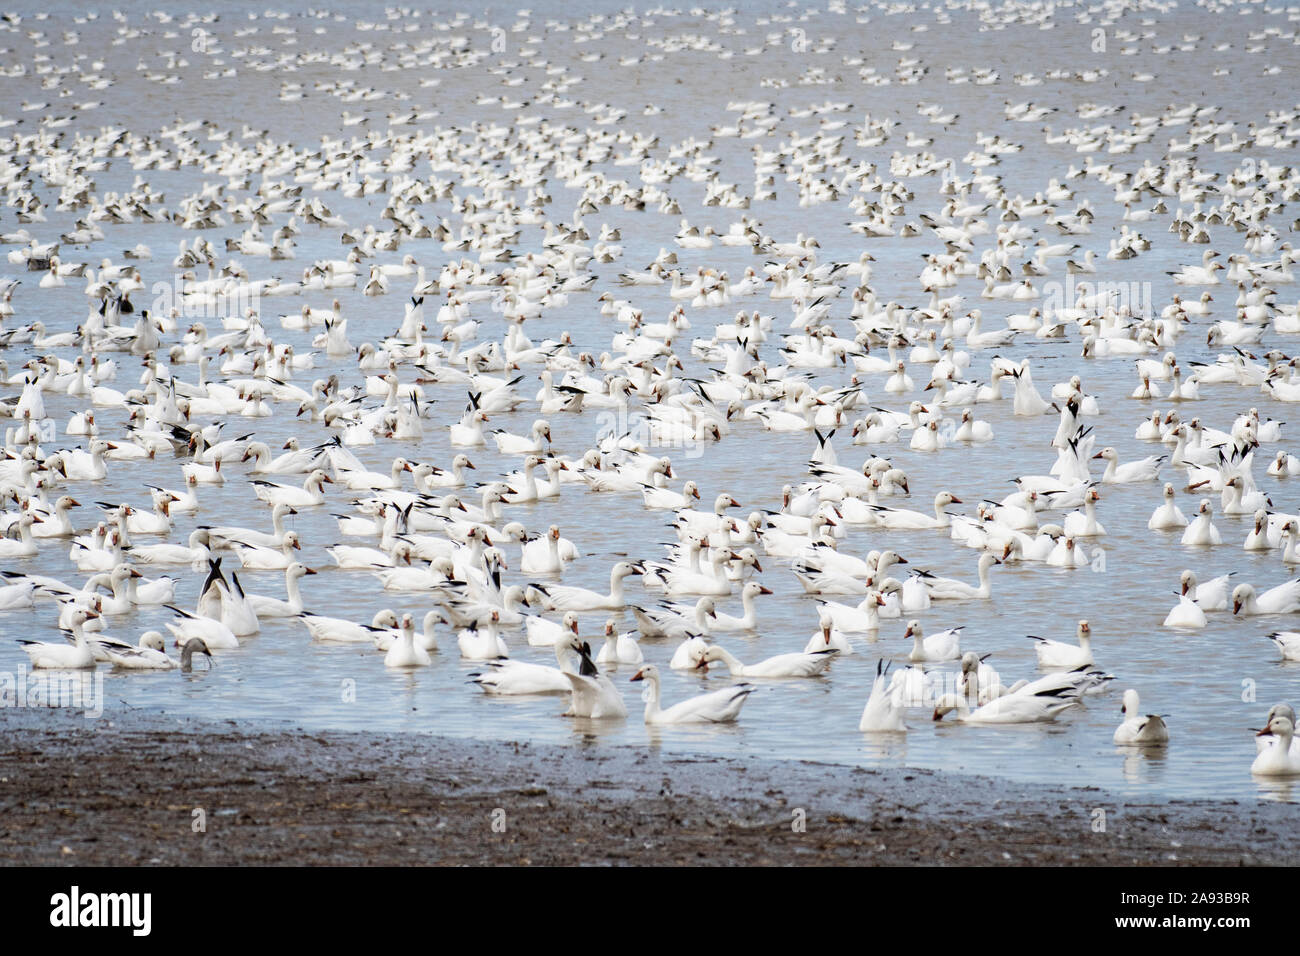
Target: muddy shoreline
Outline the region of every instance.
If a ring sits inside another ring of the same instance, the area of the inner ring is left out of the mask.
[[[1094,788],[1053,788],[922,770],[880,770],[802,762],[717,759],[622,747],[563,747],[392,734],[314,732],[192,721],[141,712],[92,721],[57,712],[7,711],[0,715],[0,863],[7,865],[357,865],[384,864],[493,865],[918,865],[1295,865],[1300,806],[1262,801],[1132,800]]]

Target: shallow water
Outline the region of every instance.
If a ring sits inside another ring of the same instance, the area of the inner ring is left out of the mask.
[[[390,673],[372,651],[311,645],[301,624],[271,621],[238,652],[221,654],[210,673],[104,676],[108,705],[317,728],[396,730],[556,742],[587,740],[690,751],[944,769],[1155,795],[1290,798],[1290,790],[1251,779],[1252,733],[1273,701],[1295,699],[1300,665],[1281,663],[1266,635],[1295,621],[1213,614],[1206,629],[1185,633],[1161,627],[1185,567],[1204,579],[1229,571],[1263,589],[1289,577],[1277,555],[1242,552],[1249,519],[1215,517],[1226,544],[1197,550],[1145,529],[1160,486],[1103,487],[1104,561],[1072,572],[1038,566],[994,568],[994,600],[937,606],[919,616],[928,632],[963,624],[962,648],[987,652],[1005,679],[1032,675],[1036,662],[1027,633],[1070,640],[1079,617],[1091,621],[1097,665],[1117,676],[1112,691],[1048,725],[980,729],[930,721],[928,711],[913,711],[907,736],[864,736],[855,730],[879,657],[904,658],[903,621],[891,620],[817,681],[763,682],[735,727],[647,730],[639,719],[638,685],[627,685],[630,719],[603,725],[562,719],[560,698],[490,699],[464,682],[480,665],[459,660],[449,633],[432,669]],[[1268,110],[1293,108],[1287,71],[1295,69],[1294,17],[1253,6],[1216,12],[1187,7],[1124,17],[1121,27],[1152,32],[1136,56],[1090,51],[1091,23],[1073,23],[1075,8],[1059,4],[1055,30],[1020,24],[981,33],[972,14],[954,10],[951,24],[936,23],[933,12],[817,14],[803,21],[771,22],[792,8],[745,6],[725,35],[704,19],[662,16],[578,45],[572,31],[548,31],[534,47],[551,65],[568,64],[587,81],[565,95],[629,109],[615,129],[660,133],[659,159],[671,144],[734,122],[728,99],[772,101],[784,132],[813,133],[819,118],[787,118],[787,109],[845,100],[845,153],[880,165],[882,176],[908,129],[935,138],[934,153],[962,158],[982,131],[1026,144],[995,167],[1011,191],[1031,195],[1085,160],[1068,145],[1044,146],[1038,123],[1006,123],[1002,104],[1028,99],[1060,109],[1045,122],[1056,132],[1193,103],[1217,104],[1241,133]],[[114,87],[67,98],[104,101],[63,133],[119,123],[141,133],[200,118],[238,134],[244,123],[299,146],[358,130],[337,125],[341,112],[364,113],[381,130],[392,108],[436,108],[438,125],[539,116],[585,128],[592,118],[578,108],[475,106],[480,93],[531,100],[544,70],[516,65],[522,86],[505,88],[488,70],[519,59],[514,12],[471,17],[457,30],[486,48],[492,23],[507,26],[507,50],[469,69],[431,71],[370,68],[344,75],[319,62],[285,74],[268,68],[283,40],[252,4],[207,25],[227,52],[258,44],[273,52],[236,56],[191,51],[191,26],[152,24],[150,35],[113,43],[108,10],[70,47],[60,41],[65,22],[25,20],[20,29],[44,29],[51,46],[33,52],[24,33],[3,37],[31,65],[31,55],[103,57]],[[1010,478],[1049,469],[1056,418],[1013,419],[1010,401],[977,406],[998,437],[993,444],[922,455],[897,444],[878,449],[910,474],[912,507],[923,509],[944,488],[973,503],[1006,495]],[[560,500],[506,510],[534,531],[556,522],[583,552],[564,582],[602,588],[615,557],[660,558],[670,513],[644,509],[637,495],[595,495],[569,485]],[[796,188],[778,176],[778,199],[748,210],[778,240],[815,234],[823,261],[854,261],[865,248],[877,258],[872,282],[880,301],[925,306],[917,281],[921,255],[937,250],[935,238],[861,240],[843,227],[853,216],[843,201],[800,209]],[[813,441],[736,421],[728,438],[697,457],[671,450],[678,476],[697,480],[705,503],[727,490],[749,510],[780,507],[782,485],[799,480]],[[1078,372],[1102,404],[1097,446],[1115,445],[1123,460],[1169,451],[1133,440],[1135,426],[1162,404],[1129,400],[1135,381],[1130,359],[1081,360],[1077,330],[1065,342],[1022,339],[1000,355],[1031,359],[1040,392]],[[362,620],[384,607],[423,614],[420,595],[386,595],[368,575],[334,570],[324,548],[340,540],[332,514],[346,511],[345,494],[331,487],[329,505],[289,520],[304,541],[303,561],[321,573],[302,582],[308,610]],[[1135,225],[1155,246],[1134,261],[1103,260],[1121,213],[1109,188],[1090,178],[1069,183],[1098,213],[1091,235],[1064,239],[1097,251],[1104,280],[1147,283],[1157,310],[1177,291],[1165,272],[1199,261],[1203,246],[1180,244],[1160,220]],[[617,289],[617,273],[642,267],[672,241],[678,217],[606,207],[585,220],[594,239],[602,222],[623,229],[623,259],[592,267],[600,282],[659,322],[671,307],[666,288]],[[719,639],[745,661],[801,648],[816,626],[816,610],[778,559],[764,557],[762,581],[777,593],[760,603],[760,633]],[[353,344],[380,338],[400,324],[405,280],[393,280],[393,295],[368,299],[358,288],[261,301],[267,331],[306,353],[313,333],[283,332],[274,317],[341,299]],[[972,581],[977,553],[955,547],[946,534],[849,531],[840,549],[855,554],[892,546],[915,567]],[[156,258],[139,264],[147,285],[170,280],[177,241],[196,236],[169,223],[105,225],[105,241],[64,249],[64,259],[94,262],[144,241]],[[178,460],[114,466],[107,481],[68,485],[81,503],[79,525],[94,521],[93,501],[147,503],[141,484],[181,485]],[[453,453],[441,424],[459,416],[465,394],[458,386],[425,386],[435,403],[419,446],[391,441],[356,453],[381,471],[396,454],[446,465]],[[41,319],[51,332],[72,329],[87,313],[80,280],[45,291],[26,273],[6,328]],[[570,330],[577,350],[608,352],[614,327],[587,293],[527,324],[534,342]],[[1110,744],[1124,687],[1139,688],[1145,708],[1168,716],[1173,742],[1166,750],[1129,751]],[[298,40],[283,53],[367,43],[381,52],[397,35],[298,15],[307,5],[279,4]],[[1248,408],[1287,421],[1291,411],[1254,390],[1210,385],[1182,414],[1226,430]],[[269,514],[240,479],[200,488],[200,522],[269,526]],[[216,177],[192,169],[140,172],[120,159],[94,175],[99,193],[126,188],[140,174],[175,202]],[[295,276],[315,259],[343,256],[336,229],[304,228],[294,263],[239,257],[254,276]],[[224,438],[252,432],[272,446],[321,436],[280,405],[271,419],[228,422]],[[777,315],[763,356],[774,366],[789,304],[757,297],[723,310],[690,310],[693,339],[743,306]],[[1212,318],[1196,320],[1177,344],[1179,362],[1214,361],[1203,328],[1232,313],[1233,287],[1215,286]],[[702,207],[703,185],[679,177],[665,187],[693,223],[724,231],[741,211]],[[899,57],[917,57],[931,69],[916,85],[865,86],[842,57],[858,57],[888,76]],[[42,113],[19,113],[19,103],[52,98],[30,74],[0,80],[0,114],[31,128]],[[550,416],[557,452],[579,456],[603,422],[593,413]],[[737,275],[762,261],[747,249],[676,250],[684,274],[702,264]],[[621,55],[644,54],[687,32],[710,38],[737,54],[685,50],[625,69],[612,65]],[[833,53],[794,52],[786,39],[757,57],[741,52],[791,28],[841,39]],[[748,140],[716,139],[721,181],[752,185]],[[343,104],[311,84],[338,77],[412,97]],[[1198,165],[1225,175],[1242,161],[1294,164],[1294,150],[1218,153],[1199,152]],[[55,635],[51,605],[0,615],[5,636]],[[315,193],[354,228],[378,221],[384,196],[353,200]],[[1263,476],[1277,445],[1259,452],[1255,476],[1278,510],[1296,512],[1296,484]],[[883,147],[856,147],[851,128],[867,114],[903,122]],[[968,278],[955,289],[984,312],[986,329],[1034,304],[980,301],[980,283]],[[1013,73],[1107,68],[1098,83],[1067,80],[1020,88]],[[1093,157],[1129,170],[1161,156],[1174,127],[1128,154]],[[64,545],[9,568],[73,578]],[[677,674],[662,667],[668,703],[728,678]],[[154,608],[110,621],[111,634],[132,638],[170,618]],[[449,257],[434,240],[409,240],[379,262],[411,254],[433,271]],[[50,221],[27,226],[41,240],[57,238],[77,217],[53,209],[57,189],[43,189]],[[1002,78],[990,87],[945,82],[946,67],[996,67]],[[905,218],[938,210],[937,177],[920,177]],[[924,395],[888,396],[882,375],[864,375],[868,398],[895,410]],[[516,468],[519,459],[471,450],[480,480]],[[617,5],[535,6],[534,33],[545,22]],[[298,385],[336,371],[347,385],[357,379],[355,367],[320,356]],[[552,175],[550,219],[569,220],[575,195]],[[240,572],[248,591],[281,595],[281,573]],[[1079,121],[1074,111],[1083,102],[1123,104],[1119,118]],[[834,440],[842,464],[857,465],[869,453],[842,429]],[[946,131],[915,115],[921,101],[961,115]],[[179,571],[178,605],[193,608],[202,575]],[[537,410],[492,416],[491,426],[525,432]],[[1271,25],[1289,36],[1263,39],[1264,53],[1246,54],[1247,34]],[[309,90],[303,103],[278,103],[275,92],[286,78]],[[0,641],[0,670],[18,670],[26,661],[14,643]],[[1212,226],[1212,248],[1240,252],[1240,234]],[[119,355],[118,389],[134,386],[139,360]],[[50,416],[62,424],[81,404],[47,395]],[[512,638],[512,656],[549,663],[553,655]],[[1200,34],[1196,50],[1154,56],[1152,45],[1179,42]],[[1196,508],[1181,475],[1165,465],[1185,513]],[[810,67],[840,81],[803,87],[793,82]],[[645,641],[646,660],[666,665],[671,645]],[[106,435],[120,434],[123,416],[106,409],[98,417]],[[987,382],[989,353],[974,353],[970,375]],[[135,63],[182,79],[170,86],[149,81]],[[708,375],[706,365],[679,348],[688,375]],[[598,634],[606,614],[584,615],[583,634]],[[1290,339],[1270,331],[1262,348],[1293,349]],[[494,314],[478,306],[482,337],[494,334]],[[177,50],[190,65],[169,67],[156,50]],[[541,233],[527,227],[516,249],[537,248]],[[410,37],[439,34],[426,12]],[[4,356],[14,371],[33,353],[25,347]],[[196,521],[180,517],[171,540],[183,541]],[[832,312],[841,331],[850,305],[846,294]],[[604,164],[609,176],[633,179],[637,169]],[[243,223],[204,234],[218,246]],[[1289,239],[1290,208],[1270,220]],[[842,369],[813,376],[813,382],[844,382]],[[203,74],[235,65],[238,77],[207,79]],[[1157,74],[1154,83],[1130,82],[1135,68]],[[767,76],[792,80],[784,90],[760,84]],[[1061,259],[1038,285],[1064,278]],[[1210,79],[1209,65],[1228,66],[1230,76]],[[644,103],[662,106],[663,115],[641,116]],[[419,79],[437,75],[442,85],[421,90]],[[577,59],[597,50],[607,58],[598,64]],[[424,219],[450,214],[442,201]],[[912,369],[920,389],[929,369]]]

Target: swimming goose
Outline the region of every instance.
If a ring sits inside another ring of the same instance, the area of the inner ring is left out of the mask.
[[[1106,459],[1107,466],[1100,480],[1104,483],[1131,483],[1157,480],[1163,456],[1150,456],[1136,461],[1120,464],[1117,451],[1112,447],[1107,447],[1093,456],[1094,459]]]
[[[610,592],[606,594],[575,586],[549,585],[544,593],[546,609],[564,611],[621,610],[626,604],[623,586],[624,579],[632,575],[642,575],[644,571],[642,566],[621,560],[612,567],[610,574]]]
[[[1090,627],[1087,620],[1079,620],[1077,631],[1078,645],[1071,645],[1067,643],[1029,635],[1029,638],[1037,642],[1035,648],[1040,668],[1077,668],[1094,664],[1090,646]]]
[[[913,620],[908,623],[903,639],[912,638],[913,646],[908,659],[915,662],[927,661],[934,662],[960,659],[961,655],[960,650],[960,633],[964,628],[960,626],[944,630],[928,636],[924,634],[920,622]]]
[[[612,681],[605,675],[601,674],[591,658],[589,645],[574,638],[570,642],[570,649],[579,655],[580,661],[578,673],[564,670],[564,676],[571,686],[571,705],[564,715],[592,719],[613,719],[624,718],[629,714],[622,695]]]
[[[228,626],[221,621],[193,614],[172,605],[167,605],[168,609],[180,616],[179,622],[166,622],[165,625],[176,638],[176,646],[182,647],[191,640],[196,638],[201,639],[210,650],[220,650],[237,649],[240,645],[237,637]]]
[[[1183,571],[1180,577],[1181,594],[1191,596],[1198,606],[1205,612],[1212,612],[1226,610],[1229,602],[1229,591],[1228,586],[1235,571],[1209,580],[1202,584],[1198,582],[1196,575],[1189,569]]]
[[[285,569],[285,580],[287,600],[283,600],[251,594],[245,596],[258,618],[285,617],[294,617],[303,613],[303,602],[299,589],[299,580],[306,575],[315,575],[317,572],[295,560]]]
[[[187,642],[182,648],[181,659],[177,661],[166,654],[164,637],[159,631],[148,631],[142,634],[137,647],[107,647],[108,657],[115,669],[155,671],[180,668],[184,673],[192,671],[192,658],[197,653],[212,658],[211,653],[201,639],[195,638]]]
[[[715,610],[710,625],[712,631],[754,631],[757,626],[756,598],[761,595],[769,595],[774,593],[768,588],[752,580],[744,585],[741,592],[743,615],[738,617],[720,612]]]
[[[74,638],[74,644],[42,642],[19,638],[19,643],[27,654],[33,668],[66,670],[83,669],[93,669],[96,665],[95,655],[87,639],[84,629],[85,623],[99,617],[95,612],[82,608],[74,610],[69,622]]]
[[[509,658],[508,647],[499,633],[499,614],[493,611],[486,622],[486,627],[481,630],[476,621],[458,633],[457,640],[461,657],[470,660],[492,660]]]
[[[949,505],[956,503],[963,503],[961,499],[945,491],[937,494],[934,500],[934,515],[930,516],[921,512],[877,506],[877,510],[881,527],[894,530],[918,530],[943,529],[950,526],[951,518],[942,510]]]
[[[270,505],[285,504],[295,509],[317,506],[325,503],[324,483],[333,483],[333,479],[320,469],[311,471],[301,488],[283,485],[256,479],[250,481],[258,498]]]
[[[1267,741],[1264,749],[1259,752],[1251,766],[1251,773],[1269,776],[1289,776],[1300,775],[1300,754],[1294,752],[1292,745],[1295,730],[1293,721],[1284,716],[1279,715],[1271,718],[1266,727],[1257,733],[1257,738],[1272,738],[1271,742]]]
[[[972,710],[965,696],[951,693],[943,695],[936,703],[933,715],[934,720],[940,720],[950,712],[957,711],[961,723],[984,724],[1032,723],[1053,721],[1062,711],[1078,704],[1077,693],[1072,688],[1046,690],[1035,693],[1023,691],[1000,696]]]
[[[1179,596],[1179,603],[1168,613],[1161,626],[1183,628],[1198,628],[1205,627],[1207,623],[1205,612],[1190,595],[1184,593]]]
[[[658,670],[654,665],[643,665],[631,679],[635,682],[644,681],[648,684],[642,696],[646,704],[644,722],[648,725],[657,725],[706,722],[711,723],[731,722],[736,720],[747,698],[757,688],[745,683],[734,684],[723,689],[684,700],[667,709],[660,709],[660,678]]]
[[[643,653],[633,631],[619,633],[616,619],[611,618],[606,621],[604,629],[604,643],[596,659],[598,664],[640,664],[643,660]]]
[[[1177,506],[1175,502],[1175,491],[1172,484],[1166,482],[1163,493],[1164,503],[1154,511],[1147,525],[1150,530],[1170,530],[1187,527],[1188,520]]]
[[[1262,593],[1257,593],[1255,588],[1249,584],[1238,585],[1232,592],[1233,614],[1258,615],[1281,614],[1292,613],[1300,609],[1300,577],[1278,585]]]
[[[350,620],[305,613],[297,615],[306,627],[312,639],[325,643],[373,643],[377,634],[388,632],[399,626],[399,620],[393,610],[381,610],[374,615],[370,625],[358,624]]]
[[[926,574],[922,578],[932,600],[987,600],[991,598],[991,587],[990,572],[992,567],[1002,563],[994,554],[986,553],[981,555],[977,565],[978,587],[954,578],[937,577]]]
[[[1212,523],[1213,510],[1208,499],[1202,499],[1197,515],[1185,529],[1181,539],[1182,545],[1199,546],[1214,546],[1222,543],[1221,534]]]
[[[39,552],[39,547],[33,536],[32,530],[34,525],[42,523],[43,519],[33,513],[25,513],[16,523],[19,537],[17,541],[11,538],[0,538],[0,558],[9,559],[35,557]]]
[[[1141,713],[1139,696],[1137,690],[1129,689],[1124,692],[1121,711],[1126,717],[1113,734],[1113,744],[1120,745],[1159,746],[1169,743],[1169,735],[1167,727],[1161,715],[1149,714],[1145,715]]]
[[[894,687],[886,682],[889,665],[883,658],[877,662],[877,671],[870,696],[864,708],[859,724],[859,731],[864,732],[892,732],[899,733],[907,731],[905,720],[906,708],[901,695],[895,692]]]
[[[538,419],[533,424],[529,435],[523,436],[509,433],[499,429],[492,433],[499,452],[510,455],[540,455],[550,447],[552,440],[550,423],[543,419]]]
[[[285,570],[297,561],[292,552],[302,549],[297,532],[287,531],[279,548],[266,548],[243,544],[236,544],[236,548],[242,567],[252,570]]]
[[[564,675],[574,670],[570,654],[575,653],[574,644],[580,645],[575,636],[558,641],[553,646],[557,664],[552,666],[507,659],[489,659],[487,663],[488,671],[469,673],[469,680],[488,694],[503,696],[570,693],[573,686]]]
[[[387,650],[384,660],[384,666],[390,668],[404,668],[430,666],[432,662],[429,652],[417,644],[415,638],[415,627],[412,614],[403,614],[400,625],[400,635]]]
[[[836,648],[825,648],[809,653],[791,653],[777,655],[747,666],[720,645],[709,645],[700,659],[699,668],[706,668],[710,662],[722,662],[733,677],[759,678],[795,678],[812,677],[822,674],[839,652]]]
[[[528,643],[532,646],[552,646],[558,641],[565,640],[570,633],[576,636],[578,632],[578,615],[573,612],[566,612],[559,623],[538,616],[530,616],[525,619],[524,624]]]

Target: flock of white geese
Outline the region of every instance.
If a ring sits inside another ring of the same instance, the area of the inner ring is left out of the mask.
[[[1094,660],[1088,620],[1067,641],[1033,637],[1040,672],[1008,680],[953,627],[924,627],[924,618],[992,599],[999,577],[1087,567],[1099,555],[1110,488],[1149,488],[1151,530],[1164,547],[1234,548],[1273,553],[1282,568],[1300,566],[1300,516],[1275,505],[1300,464],[1284,447],[1284,403],[1300,401],[1292,211],[1300,192],[1300,111],[1282,104],[1173,103],[1152,113],[1086,102],[1071,116],[1037,102],[1005,99],[1015,87],[1098,80],[1088,68],[1041,76],[948,66],[943,79],[1004,101],[1002,129],[974,135],[960,156],[931,148],[957,108],[918,100],[910,124],[845,101],[782,109],[762,98],[727,103],[731,124],[653,133],[654,103],[637,112],[593,99],[601,73],[685,56],[773,54],[769,87],[830,85],[810,60],[781,61],[794,30],[863,87],[909,85],[930,72],[900,31],[893,66],[838,53],[826,23],[768,17],[749,35],[729,15],[704,15],[713,34],[663,25],[617,60],[593,48],[561,63],[559,27],[519,16],[497,35],[465,14],[380,50],[389,21],[356,20],[342,45],[272,42],[313,31],[310,17],[269,16],[229,32],[204,16],[114,17],[121,42],[165,46],[133,83],[214,85],[242,70],[279,70],[279,103],[346,104],[339,129],[310,129],[319,142],[208,119],[94,123],[127,63],[98,61],[77,39],[107,24],[8,16],[3,43],[29,45],[30,59],[5,71],[40,86],[44,101],[0,102],[2,235],[12,276],[0,283],[4,527],[1,602],[11,634],[33,609],[67,638],[19,638],[35,669],[194,670],[197,656],[235,655],[268,619],[296,619],[312,644],[374,647],[376,668],[435,668],[450,654],[476,663],[475,694],[563,696],[574,718],[625,720],[627,683],[642,683],[647,725],[736,721],[756,688],[817,679],[847,655],[884,647],[873,686],[861,688],[861,733],[904,733],[916,719],[982,724],[1048,722],[1109,691],[1125,660],[1118,637]],[[1299,662],[1300,576],[1268,588],[1184,571],[1166,627],[1200,629],[1210,615],[1267,616],[1279,655]],[[586,496],[606,508],[660,510],[676,539],[659,555],[643,541],[599,542],[613,560],[605,589],[564,582],[599,530],[566,533],[545,517],[549,504]],[[909,508],[918,477],[940,487],[978,447],[1009,441],[980,411],[1009,408],[1020,450],[1005,463],[1015,490],[970,502],[945,489]],[[728,443],[788,475],[780,507],[745,509],[746,474],[713,497],[691,467]],[[764,629],[764,600],[782,575],[806,592],[806,628],[781,655],[746,661],[743,641]],[[1146,304],[1100,284],[1115,263],[1152,256],[1153,242],[1179,258],[1170,299]],[[1261,775],[1300,775],[1293,709],[1280,703],[1266,715],[1251,769]],[[408,608],[362,620],[320,613],[340,575],[368,582]],[[1136,689],[1125,689],[1114,744],[1155,748],[1169,743],[1168,714],[1145,713]],[[919,533],[971,552],[976,582],[931,574],[903,553]],[[830,240],[763,224],[821,206],[840,210],[854,255],[826,256]],[[1122,55],[1157,47],[1155,23],[1104,4],[1094,14]],[[1003,172],[1017,153],[1064,146],[1083,156],[1043,184]],[[469,72],[500,85],[471,101],[482,120],[442,124],[438,105]],[[660,682],[666,670],[731,676],[720,689],[667,703]],[[906,244],[911,300],[878,299],[881,263],[897,243]],[[1051,21],[1046,4],[1017,3],[965,12],[1002,27]],[[1132,395],[1106,402],[1085,388],[1098,365],[1132,368]],[[576,19],[578,38],[639,37],[636,14]],[[374,63],[419,72],[422,97],[364,86]],[[1077,373],[1055,384],[1034,381],[1043,348],[1077,354]],[[180,247],[105,252],[134,226]],[[307,541],[295,518],[316,511],[338,524],[333,540]],[[805,437],[799,457],[771,461],[774,434]],[[1154,452],[1129,461],[1101,438],[1133,436]],[[1246,44],[1295,41],[1295,28],[1273,23]],[[149,615],[161,624],[131,639],[111,632]],[[141,489],[127,500],[103,501],[104,483]],[[928,454],[924,471],[898,463],[898,450]],[[65,574],[35,572],[51,555],[66,556]],[[1113,193],[1113,206],[1096,209],[1083,188]],[[327,239],[342,255],[299,259]],[[610,223],[612,212],[635,217],[637,235]],[[1180,358],[1199,346],[1218,351],[1210,362]],[[169,461],[173,481],[139,480]],[[1114,92],[1155,80],[1133,71]],[[483,470],[485,449],[512,467]],[[214,485],[238,508],[211,507]],[[325,63],[330,80],[294,72]]]

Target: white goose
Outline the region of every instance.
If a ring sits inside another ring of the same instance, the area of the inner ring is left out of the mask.
[[[643,574],[641,567],[630,562],[620,561],[613,566],[610,573],[610,592],[606,594],[575,586],[548,586],[545,592],[545,604],[548,609],[562,611],[621,610],[626,604],[623,584],[625,577]]]
[[[1149,714],[1145,715],[1141,713],[1139,696],[1137,690],[1129,689],[1124,692],[1121,711],[1126,717],[1115,731],[1113,737],[1113,743],[1117,745],[1157,746],[1167,744],[1169,740],[1168,729],[1161,715]]]
[[[571,657],[577,637],[572,635],[569,639],[557,641],[553,646],[557,664],[552,666],[507,659],[496,659],[487,661],[488,671],[469,673],[469,680],[488,694],[502,696],[570,693],[573,687],[565,675],[574,671]]]
[[[595,662],[599,664],[639,664],[643,662],[643,653],[633,631],[619,633],[616,619],[611,618],[606,621],[604,629],[604,643]],[[575,617],[574,633],[576,634],[576,615]]]
[[[1089,666],[1094,663],[1090,645],[1090,627],[1087,620],[1080,620],[1076,632],[1078,641],[1076,645],[1029,635],[1029,639],[1036,641],[1036,650],[1039,666],[1043,668],[1077,668],[1083,666]]]
[[[317,469],[311,472],[301,487],[283,485],[256,479],[250,481],[258,498],[270,505],[285,504],[293,508],[305,508],[325,504],[325,495],[324,484],[334,482],[324,471]]]
[[[914,619],[908,623],[903,639],[912,638],[913,646],[908,658],[915,662],[929,661],[934,662],[960,659],[961,655],[960,650],[960,633],[964,627],[950,628],[928,636],[924,634],[920,622]]]
[[[809,653],[792,653],[773,656],[754,664],[746,665],[720,645],[710,645],[701,658],[700,667],[706,667],[713,662],[722,662],[733,677],[759,678],[800,678],[819,676],[840,652],[834,648],[825,648]]]
[[[285,569],[285,581],[287,600],[281,600],[274,598],[250,594],[246,598],[258,618],[272,618],[293,617],[303,613],[304,606],[298,583],[304,575],[316,575],[316,571],[307,567],[300,562],[294,561]]]
[[[1252,764],[1250,771],[1254,774],[1269,776],[1289,776],[1300,775],[1300,755],[1293,750],[1292,743],[1295,732],[1294,722],[1283,715],[1271,717],[1266,727],[1257,734],[1257,738],[1272,737],[1272,742],[1267,741],[1264,749],[1259,752]]]
[[[907,731],[905,720],[906,710],[897,694],[891,689],[886,680],[889,665],[882,659],[877,662],[877,672],[869,698],[864,708],[859,725],[860,732],[892,732],[899,733]]]
[[[648,684],[642,698],[646,704],[643,721],[648,725],[660,725],[690,723],[719,723],[735,721],[748,697],[755,689],[752,685],[741,683],[679,702],[666,709],[660,709],[660,675],[655,665],[643,665],[631,679],[635,682],[644,681]]]
[[[574,638],[570,642],[570,649],[580,656],[579,673],[564,671],[564,676],[571,685],[570,707],[564,715],[590,719],[622,719],[629,714],[622,695],[607,675],[601,674],[591,659],[589,645]]]
[[[416,643],[415,627],[413,617],[409,613],[403,615],[400,625],[400,634],[388,649],[384,659],[384,666],[390,668],[405,668],[431,666],[432,660],[430,653]]]
[[[85,622],[98,618],[97,613],[80,607],[74,611],[69,622],[74,638],[74,644],[41,642],[20,638],[19,643],[27,654],[33,668],[66,670],[93,669],[96,665],[95,655],[87,639],[84,629]]]

